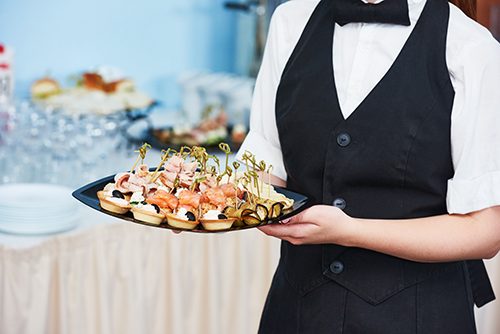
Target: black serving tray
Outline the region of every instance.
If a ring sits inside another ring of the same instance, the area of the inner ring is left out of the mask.
[[[109,176],[93,182],[74,191],[72,196],[84,204],[94,209],[103,213],[129,222],[158,228],[199,233],[216,233],[243,230],[274,223],[295,215],[309,206],[310,202],[307,196],[279,187],[275,186],[276,191],[283,194],[287,197],[294,200],[294,206],[285,214],[276,219],[271,220],[255,226],[251,226],[233,227],[229,229],[217,231],[209,231],[204,229],[200,223],[194,230],[185,230],[169,226],[166,222],[159,225],[152,224],[134,219],[131,212],[122,215],[110,212],[105,210],[100,207],[99,201],[97,196],[97,192],[103,189],[105,185],[114,181],[114,175]]]

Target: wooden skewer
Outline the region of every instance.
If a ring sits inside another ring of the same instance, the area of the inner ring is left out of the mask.
[[[134,151],[139,153],[139,155],[130,171],[131,172],[133,172],[137,166],[138,163],[141,158],[142,162],[140,163],[144,163],[144,160],[146,156],[148,150],[151,149],[151,145],[150,145],[147,143],[143,143],[143,145],[136,151]]]
[[[270,200],[271,194],[271,173],[273,169],[273,165],[269,165],[267,172],[268,174],[268,182],[269,186],[268,191],[268,197]]]
[[[151,176],[149,182],[153,183],[156,182],[156,181],[160,175],[158,172],[160,169],[164,164],[169,157],[170,151],[171,149],[169,148],[166,152],[164,151],[161,152],[165,152],[161,159],[160,163],[154,172]]]

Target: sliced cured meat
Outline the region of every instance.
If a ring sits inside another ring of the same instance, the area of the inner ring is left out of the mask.
[[[147,177],[149,174],[149,170],[147,165],[143,164],[138,167],[137,174],[138,177],[143,178]]]
[[[168,159],[165,165],[165,170],[169,172],[173,172],[178,173],[182,170],[182,167],[184,163],[184,159],[176,155],[175,155]]]
[[[159,178],[160,182],[166,186],[170,188],[173,188],[174,186],[174,182],[177,177],[177,173],[175,172],[164,171],[160,174]]]
[[[182,167],[182,171],[186,173],[191,173],[191,175],[194,175],[198,167],[198,163],[196,161],[194,162],[188,163],[184,163]]]
[[[127,173],[120,173],[116,175],[115,176],[114,181],[115,179],[115,188],[123,193],[130,192],[127,187],[129,178],[133,174]]]

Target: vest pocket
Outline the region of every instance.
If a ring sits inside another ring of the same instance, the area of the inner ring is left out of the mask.
[[[409,287],[456,266],[457,262],[432,264],[414,262],[363,249],[352,248],[347,250],[339,256],[333,258],[328,254],[328,250],[324,250],[323,257],[323,275],[341,285],[367,302],[373,305],[379,304]]]

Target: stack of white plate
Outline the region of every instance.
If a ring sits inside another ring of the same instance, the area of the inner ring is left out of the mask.
[[[20,234],[48,234],[68,230],[75,227],[78,222],[78,205],[71,195],[71,189],[60,186],[48,184],[7,184],[0,186],[0,231],[9,233]]]

